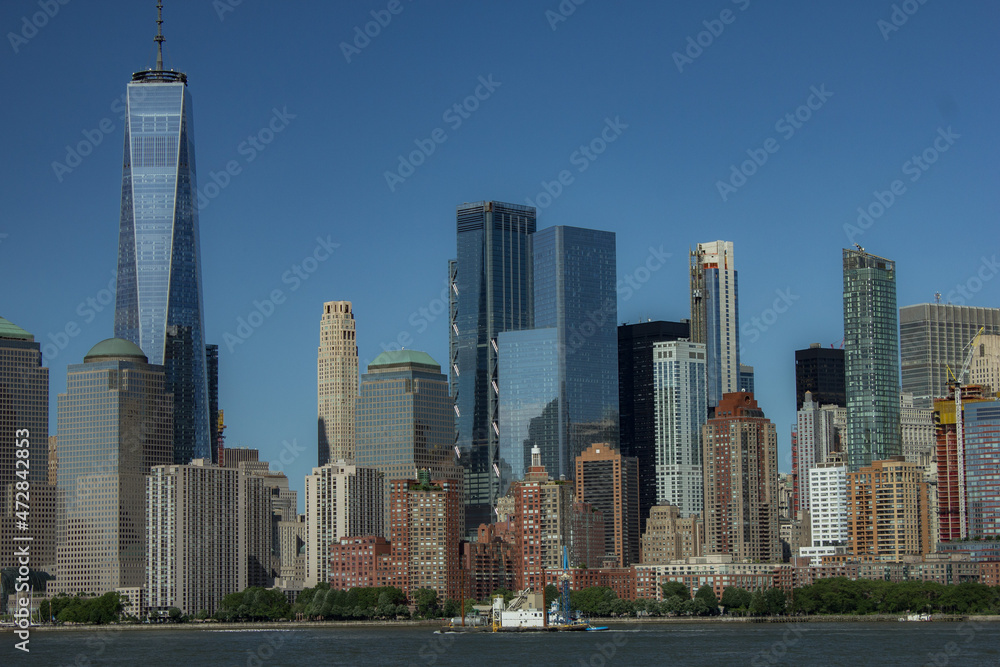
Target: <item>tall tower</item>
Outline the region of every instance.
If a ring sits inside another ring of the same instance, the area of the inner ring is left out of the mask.
[[[847,429],[846,446],[849,470],[854,471],[873,462],[902,455],[900,411],[899,340],[896,298],[896,277],[894,261],[870,254],[860,248],[843,250],[843,284],[845,347],[845,378],[847,405]]]
[[[157,68],[134,73],[127,92],[115,318],[115,336],[133,342],[145,352],[151,364],[165,366],[167,392],[174,394],[174,461],[183,465],[196,458],[211,458],[209,400],[204,334],[192,104],[185,73],[162,69],[161,3],[158,7]]]
[[[691,324],[691,342],[706,344],[708,408],[716,406],[724,394],[739,391],[740,375],[738,296],[738,275],[735,268],[733,242],[720,241],[701,243],[690,254]]]
[[[459,205],[457,212],[457,259],[449,261],[450,291],[450,381],[455,410],[456,442],[465,471],[466,535],[475,535],[479,524],[494,522],[494,508],[499,492],[499,332],[532,328],[531,255],[528,238],[537,229],[535,208],[492,201]]]
[[[358,355],[355,324],[351,301],[331,301],[324,304],[320,325],[320,345],[318,349],[317,383],[318,401],[318,465],[344,460],[349,462],[353,460],[355,448],[355,404],[358,397]]]
[[[795,351],[795,373],[797,409],[802,409],[806,392],[811,392],[813,401],[819,406],[832,404],[846,408],[845,372],[845,354],[843,349],[831,348],[824,348],[818,343],[811,343],[809,348]]]
[[[625,567],[639,562],[641,537],[639,530],[639,506],[638,461],[632,457],[625,457],[607,444],[595,443],[576,458],[575,484],[577,500],[582,503],[588,503],[603,513],[605,526],[605,557],[614,557],[615,567]]]

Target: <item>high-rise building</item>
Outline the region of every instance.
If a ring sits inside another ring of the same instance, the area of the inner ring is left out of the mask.
[[[317,387],[318,391],[318,466],[341,460],[353,461],[355,449],[355,412],[358,395],[359,372],[355,322],[350,301],[332,301],[324,303],[320,326],[320,345],[318,349]]]
[[[603,513],[605,524],[605,550],[614,567],[625,567],[639,562],[641,534],[639,530],[638,481],[638,463],[635,458],[622,456],[620,452],[603,443],[595,443],[577,457],[575,482],[578,501],[588,503]]]
[[[32,566],[36,569],[55,566],[55,484],[49,478],[49,369],[43,366],[41,347],[31,334],[0,316],[0,544],[15,545],[14,536],[31,537]],[[15,511],[24,509],[17,506],[17,482],[29,482],[20,489],[30,486],[31,510],[27,531],[16,531],[17,519]],[[0,551],[0,568],[18,566],[17,559],[13,548]],[[23,451],[25,458],[17,455]]]
[[[439,365],[426,353],[412,350],[385,351],[368,365],[368,372],[361,377],[356,408],[356,435],[355,464],[382,472],[387,480],[416,479],[417,469],[429,469],[434,479],[451,479],[461,487],[463,470],[454,460],[454,415],[447,377],[442,373]],[[384,507],[388,513],[390,490],[386,484]]]
[[[923,480],[923,470],[915,464],[907,462],[900,455],[891,459],[875,461],[847,474],[848,552],[856,556],[885,561],[900,561],[905,556],[915,556],[929,552],[928,527],[927,484]]]
[[[536,229],[535,208],[490,201],[459,205],[457,212],[457,258],[449,263],[450,326],[449,337],[451,394],[455,402],[456,442],[465,471],[466,521],[465,534],[474,536],[480,524],[493,522],[495,502],[500,495],[499,454],[499,332],[533,328],[531,275],[532,267],[529,237]]]
[[[738,273],[735,268],[733,243],[721,241],[700,243],[690,254],[691,326],[690,342],[706,344],[708,403],[709,408],[716,406],[724,394],[739,391],[740,375],[740,338],[738,302]]]
[[[986,335],[1000,335],[1000,308],[989,308],[937,303],[924,303],[899,308],[899,327],[902,380],[902,391],[912,393],[916,407],[932,408],[934,399],[948,396],[949,366],[956,374],[964,363],[968,347],[981,327]]]
[[[931,464],[935,446],[935,425],[933,417],[934,409],[916,407],[913,395],[905,392],[901,396],[901,409],[900,413],[902,448],[903,455],[906,460],[917,464],[922,468],[928,468]]]
[[[225,596],[255,585],[271,586],[260,574],[268,570],[271,554],[271,510],[268,496],[263,492],[264,480],[245,469],[221,468],[204,459],[197,459],[189,465],[154,466],[146,480],[147,561],[146,586],[149,609],[165,611],[173,605],[188,615],[203,611],[213,614]]]
[[[655,403],[655,431],[656,445],[655,474],[657,493],[657,505],[675,505],[684,517],[702,513],[704,500],[701,430],[707,416],[706,367],[706,350],[703,344],[674,341],[655,343],[653,347]]]
[[[278,521],[278,537],[280,544],[279,553],[281,563],[275,585],[281,588],[302,589],[304,585],[306,568],[305,547],[306,533],[305,514],[299,514],[287,520]]]
[[[841,452],[833,452],[823,461],[810,468],[808,472],[809,515],[811,524],[811,546],[800,548],[800,555],[813,558],[816,565],[823,555],[833,555],[846,549],[848,539],[847,490],[847,468]]]
[[[780,562],[782,555],[779,533],[778,503],[777,437],[775,427],[766,417],[751,394],[743,393],[726,394],[717,407],[713,418],[708,419],[702,430],[705,501],[705,553],[730,554],[736,559],[753,559],[769,562]]]
[[[795,351],[795,373],[797,408],[802,409],[806,391],[811,392],[815,403],[821,405],[834,405],[846,407],[845,370],[845,353],[843,348],[824,348],[820,343],[811,343],[809,348]]]
[[[218,384],[219,380],[219,373],[218,344],[208,344],[205,351],[206,355],[206,360],[209,412],[210,442],[211,458],[213,463],[219,464],[219,440],[221,421],[221,414],[219,410]]]
[[[740,363],[738,392],[754,393],[755,389],[755,374],[754,367],[752,366]]]
[[[976,384],[986,387],[991,394],[996,395],[1000,394],[1000,335],[982,335],[976,345],[971,360],[968,381],[972,384]]]
[[[987,402],[972,403],[964,407],[965,417],[965,452],[964,461],[966,468],[965,478],[968,522],[967,535],[975,539],[1000,536],[1000,401],[992,400]]]
[[[383,499],[384,474],[376,470],[339,461],[314,468],[312,474],[305,477],[306,552],[306,586],[312,587],[319,583],[329,581],[329,547],[338,542],[341,537],[385,534],[385,521]]]
[[[618,329],[619,409],[619,422],[620,450],[624,456],[634,457],[638,460],[640,481],[640,530],[644,532],[649,510],[657,504],[656,451],[655,398],[653,345],[657,343],[688,339],[690,332],[690,320],[678,322],[654,321],[620,325]]]
[[[145,477],[153,466],[171,464],[174,459],[172,448],[173,422],[171,395],[167,393],[164,366],[150,364],[140,348],[130,341],[114,338],[97,343],[84,358],[83,364],[70,365],[67,370],[67,392],[58,396],[57,579],[54,583],[57,592],[99,594],[121,587],[140,587],[145,584],[146,548]]]
[[[174,396],[173,451],[174,463],[185,464],[196,458],[211,458],[209,400],[201,283],[199,226],[192,109],[186,74],[164,69],[162,59],[162,34],[157,34],[158,55],[155,69],[134,73],[127,89],[114,336],[133,342],[144,351],[152,365],[163,365],[166,375],[166,391]]]
[[[836,444],[833,411],[823,410],[814,400],[811,392],[807,390],[802,407],[797,411],[797,424],[795,442],[795,467],[793,480],[794,488],[792,515],[798,512],[810,510],[809,471],[816,465],[825,461],[829,455],[836,450]]]
[[[669,505],[660,505],[652,508],[642,539],[642,564],[666,564],[674,561],[701,556],[704,539],[704,524],[699,514],[682,518],[679,507]]]
[[[390,523],[391,560],[395,585],[409,595],[417,589],[426,588],[434,590],[440,600],[458,600],[460,593],[460,551],[459,544],[462,533],[461,516],[462,494],[454,480],[432,480],[428,470],[419,470],[417,480],[410,479],[392,480]]]
[[[902,455],[900,416],[900,397],[895,262],[860,250],[843,249],[843,295],[845,340],[845,382],[847,401],[847,427],[846,448],[849,469],[855,471],[876,461]]]

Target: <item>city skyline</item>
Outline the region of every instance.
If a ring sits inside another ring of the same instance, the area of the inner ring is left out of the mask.
[[[415,348],[447,360],[447,285],[443,262],[454,255],[453,207],[479,198],[536,204],[540,229],[561,224],[614,229],[618,238],[619,320],[687,318],[686,250],[704,238],[729,238],[740,248],[742,361],[755,366],[759,404],[778,427],[780,468],[790,470],[787,428],[794,420],[792,350],[840,341],[838,250],[856,241],[898,262],[898,305],[932,302],[936,290],[951,302],[990,307],[1000,300],[990,246],[972,255],[958,250],[995,220],[996,202],[988,192],[995,130],[985,117],[996,88],[981,89],[973,65],[990,57],[983,32],[997,9],[982,7],[976,21],[930,5],[886,39],[876,26],[890,8],[855,4],[839,13],[817,8],[747,8],[708,49],[678,73],[673,57],[715,17],[709,8],[651,9],[641,20],[589,4],[552,29],[541,7],[457,8],[447,22],[410,6],[347,63],[338,48],[315,58],[334,67],[349,99],[358,100],[381,68],[390,68],[386,89],[405,76],[390,66],[410,51],[433,63],[414,40],[474,19],[508,29],[520,22],[546,59],[605,30],[635,30],[638,45],[653,37],[639,23],[671,24],[659,48],[659,71],[670,92],[693,97],[668,118],[680,127],[692,123],[693,141],[683,142],[658,115],[664,98],[643,96],[650,77],[629,75],[633,50],[598,68],[591,61],[608,55],[570,50],[578,59],[557,72],[557,93],[619,70],[622,81],[594,83],[600,95],[575,111],[543,93],[522,59],[494,59],[478,49],[443,83],[415,95],[413,106],[401,115],[386,111],[399,92],[376,88],[376,112],[360,144],[340,132],[321,135],[344,159],[321,176],[344,184],[332,218],[328,198],[303,193],[319,185],[304,171],[317,165],[307,147],[321,121],[302,93],[316,87],[280,81],[290,66],[288,58],[269,68],[270,46],[248,54],[244,32],[256,29],[288,42],[291,29],[313,29],[277,7],[254,14],[238,7],[219,16],[212,7],[168,7],[165,67],[193,72],[191,89],[199,104],[199,192],[208,342],[220,344],[220,407],[226,411],[228,443],[261,448],[263,458],[282,463],[298,489],[315,460],[315,429],[311,420],[316,309],[328,299],[352,299],[359,316],[359,361],[366,366],[385,346]],[[119,197],[113,185],[121,169],[121,82],[150,49],[151,13],[123,3],[86,16],[69,4],[30,40],[6,52],[12,85],[38,94],[3,118],[18,134],[4,140],[10,154],[24,159],[5,164],[10,206],[0,245],[4,279],[15,286],[0,314],[36,335],[51,375],[50,406],[64,389],[66,365],[80,363],[88,348],[113,334],[111,291]],[[808,102],[813,86],[833,94],[794,134],[777,129],[781,149],[723,201],[715,182],[733,180],[728,167],[758,153],[776,119]],[[449,139],[391,191],[383,173],[393,168],[440,124]],[[803,235],[811,256],[807,272],[771,261],[765,252],[779,234]],[[743,69],[802,54],[765,90],[752,92],[736,80]],[[478,157],[506,125],[525,129],[519,153],[490,164]],[[94,48],[89,68],[99,75],[85,89],[62,71],[68,52]],[[338,8],[327,17],[338,43],[371,18],[366,10]],[[948,147],[915,182],[900,167],[911,155]],[[245,91],[226,80],[237,65],[264,72],[262,91]],[[608,144],[583,173],[566,157],[598,136]],[[836,68],[836,40],[862,45],[846,63],[874,65],[868,74]],[[933,233],[947,217],[954,253],[910,239]],[[470,97],[479,109],[456,127],[440,113]],[[965,36],[946,60],[929,65],[931,46],[960,33]],[[418,210],[419,224],[388,225],[386,238],[372,238],[371,226]],[[885,104],[873,110],[868,101],[886,81],[917,92],[885,94]],[[367,106],[355,100],[329,122],[342,129]],[[12,5],[0,14],[4,25],[19,29],[22,9]],[[99,138],[77,162],[63,147],[77,148],[90,137]],[[376,251],[380,278],[356,262]],[[812,21],[826,21],[829,35],[805,38]],[[44,249],[46,280],[24,282],[38,271],[38,248]],[[759,46],[765,35],[782,30],[783,45]],[[524,93],[541,96],[529,110],[516,110]],[[720,137],[717,106],[732,123]],[[896,60],[915,60],[920,66],[897,71]],[[738,120],[729,110],[735,102],[748,103]],[[905,195],[889,188],[896,176],[906,185]],[[827,195],[808,183],[836,184]],[[539,108],[566,119],[558,127]],[[265,202],[254,191],[282,194]],[[568,163],[572,183],[558,179]],[[690,117],[711,106],[703,122]],[[732,64],[744,49],[749,62]],[[662,195],[650,185],[669,183]]]

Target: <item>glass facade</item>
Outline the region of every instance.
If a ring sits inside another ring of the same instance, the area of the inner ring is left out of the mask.
[[[862,251],[843,249],[845,383],[847,404],[847,433],[846,442],[849,470],[853,472],[876,461],[902,455],[900,411],[899,343],[894,262]]]
[[[531,258],[528,238],[536,229],[535,208],[490,201],[460,205],[457,210],[457,258],[449,263],[451,328],[449,334],[451,392],[454,399],[455,440],[465,472],[466,535],[475,535],[479,524],[494,522],[494,506],[499,492],[499,332],[532,328]]]
[[[201,293],[200,257],[192,105],[184,74],[161,71],[137,72],[128,86],[124,150],[115,319],[115,336],[133,342],[143,350],[153,364],[166,366],[168,392],[176,394],[175,462],[184,464],[195,458],[210,458],[209,403]]]
[[[686,517],[703,512],[702,444],[701,429],[707,418],[706,374],[705,345],[685,342],[663,342],[655,344],[653,349],[654,365],[656,454],[655,473],[658,505],[674,505],[680,509],[681,516]]]
[[[700,243],[690,256],[691,290],[691,342],[706,344],[708,407],[714,407],[721,401],[723,394],[740,391],[740,334],[738,304],[738,273],[735,269],[733,242],[716,241],[708,243]]]
[[[965,416],[965,481],[966,487],[969,537],[1000,536],[1000,402],[994,401],[966,403],[963,408]]]
[[[28,432],[28,478],[33,484],[46,482],[48,474],[48,434],[49,426],[48,413],[49,369],[42,366],[41,343],[35,342],[32,335],[11,325],[9,333],[4,331],[3,324],[7,322],[0,317],[0,430],[0,493],[5,492],[8,484],[18,480],[16,459],[16,432],[23,429]]]

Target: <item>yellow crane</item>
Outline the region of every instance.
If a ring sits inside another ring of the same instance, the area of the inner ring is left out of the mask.
[[[984,331],[984,327],[980,327],[971,341],[963,348],[963,352],[968,351],[965,356],[963,365],[957,378],[946,364],[946,368],[953,381],[956,421],[956,442],[958,481],[958,490],[960,517],[960,537],[964,540],[967,536],[965,476],[964,456],[965,450],[963,400],[963,388],[967,379],[975,349],[975,344]]]

